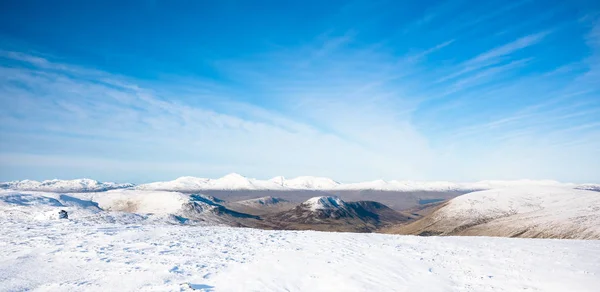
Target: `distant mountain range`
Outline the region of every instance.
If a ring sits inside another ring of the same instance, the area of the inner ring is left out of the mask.
[[[88,179],[62,180],[55,179],[51,180],[46,180],[41,182],[32,180],[26,180],[6,182],[0,182],[0,189],[24,190],[33,191],[60,192],[93,192],[106,191],[116,189],[131,188],[135,186],[134,184],[128,183],[99,182],[99,181]]]
[[[280,176],[267,180],[258,180],[233,173],[217,179],[201,178],[187,176],[178,178],[172,181],[156,182],[138,185],[127,183],[121,183],[101,182],[89,179],[63,180],[48,180],[40,182],[31,180],[16,181],[0,183],[0,188],[5,189],[58,192],[90,192],[105,191],[114,189],[133,188],[141,190],[196,192],[213,190],[218,191],[234,191],[238,190],[253,191],[293,191],[297,190],[316,191],[357,191],[364,190],[404,192],[426,191],[435,192],[468,192],[509,187],[530,186],[557,186],[600,191],[600,184],[579,184],[565,183],[549,180],[525,180],[505,181],[493,180],[468,183],[458,183],[443,181],[403,181],[393,180],[389,181],[379,180],[355,183],[340,183],[328,178],[321,177],[305,176],[289,179]]]

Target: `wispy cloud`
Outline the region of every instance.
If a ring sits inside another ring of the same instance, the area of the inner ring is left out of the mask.
[[[549,32],[540,32],[535,34],[526,36],[490,50],[464,62],[458,66],[459,70],[458,71],[438,79],[438,82],[442,82],[453,79],[474,71],[497,64],[503,60],[502,58],[511,54],[540,42]]]

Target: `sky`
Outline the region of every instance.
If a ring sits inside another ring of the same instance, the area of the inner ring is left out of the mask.
[[[233,172],[261,179],[282,175],[288,177],[306,175],[331,177],[343,183],[378,179],[471,181],[491,179],[550,179],[568,182],[600,182],[600,1],[573,0],[569,1],[458,1],[229,1],[58,1],[0,0],[0,180],[93,178],[97,180],[142,183],[186,176],[217,177]]]

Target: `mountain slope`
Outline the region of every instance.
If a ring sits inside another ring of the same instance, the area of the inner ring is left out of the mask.
[[[380,227],[391,224],[396,224],[410,219],[409,218],[379,203],[366,201],[356,202],[346,202],[337,197],[329,196],[321,196],[312,198],[290,210],[267,216],[264,217],[265,221],[270,223],[272,227],[279,229],[302,229],[336,231],[345,231],[368,232],[375,230]]]
[[[434,235],[475,235],[519,237],[567,238],[576,239],[600,239],[600,193],[596,192],[560,187],[518,187],[475,192],[460,196],[441,205],[433,212],[421,219],[405,226],[401,226],[387,230],[392,233]]]
[[[223,204],[230,209],[240,212],[249,214],[262,216],[263,215],[277,213],[294,208],[298,204],[281,198],[268,196],[233,202],[227,202]]]
[[[0,191],[0,217],[24,220],[29,220],[33,219],[42,220],[56,219],[59,210],[66,210],[71,220],[94,221],[117,221],[123,223],[139,223],[143,221],[150,223],[162,223],[241,226],[254,226],[258,224],[259,217],[231,210],[222,205],[222,201],[213,197],[196,194],[191,195],[175,192],[129,190],[114,190],[96,193],[76,193],[67,195],[47,192],[15,191]]]
[[[229,209],[222,205],[222,201],[211,196],[207,196],[200,194],[186,194],[175,192],[153,191],[125,190],[116,190],[107,192],[95,194],[91,199],[99,204],[101,208],[111,211],[120,211],[134,213],[171,214],[179,216],[185,220],[192,220],[212,224],[223,224],[231,226],[246,226],[247,221],[258,220],[258,217],[234,211]]]

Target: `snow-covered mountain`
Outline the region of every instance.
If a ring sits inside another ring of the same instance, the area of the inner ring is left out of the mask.
[[[61,180],[56,179],[52,180],[46,180],[41,182],[32,180],[26,180],[6,182],[0,183],[0,189],[5,189],[29,191],[61,192],[92,192],[105,191],[115,189],[129,188],[134,186],[134,184],[126,183],[100,182],[95,180],[83,178],[85,179]]]
[[[266,222],[270,222],[279,228],[286,229],[309,229],[339,231],[347,231],[368,232],[376,229],[384,225],[397,224],[411,219],[395,211],[380,203],[370,201],[346,202],[335,196],[321,196],[312,198],[304,202],[293,209],[265,217]]]
[[[347,204],[338,197],[332,196],[322,196],[318,197],[313,197],[305,202],[300,206],[307,208],[312,211],[315,212],[319,210],[327,210],[346,209],[348,208]]]
[[[573,189],[568,187],[546,186],[515,187],[474,192],[457,197],[440,206],[437,210],[422,219],[408,225],[396,228],[394,232],[412,234],[449,235],[482,235],[516,237],[540,237],[557,238],[600,239],[600,193],[586,190]]]

